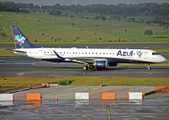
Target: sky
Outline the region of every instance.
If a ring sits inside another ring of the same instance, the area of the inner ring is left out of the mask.
[[[54,5],[58,3],[58,4],[63,5],[69,5],[76,4],[74,5],[79,4],[83,5],[94,4],[104,4],[108,5],[111,4],[115,4],[115,5],[120,3],[129,4],[133,4],[146,3],[153,2],[161,4],[162,3],[169,3],[169,0],[0,0],[1,2],[12,1],[16,3],[33,3],[35,5]]]

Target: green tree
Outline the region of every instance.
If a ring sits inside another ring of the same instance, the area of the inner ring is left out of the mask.
[[[55,15],[59,16],[61,16],[59,15],[63,12],[56,10],[51,10],[49,13],[49,15],[52,15],[57,16]]]
[[[149,37],[149,36],[153,34],[153,31],[151,30],[146,30],[144,34],[144,35],[148,35],[148,39]]]
[[[70,15],[70,18],[74,18],[74,15]]]
[[[104,22],[106,19],[105,15],[102,15],[101,18]]]
[[[74,27],[74,23],[72,23],[72,27]]]

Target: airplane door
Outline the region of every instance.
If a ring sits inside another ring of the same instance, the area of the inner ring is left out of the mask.
[[[38,56],[41,57],[42,55],[42,50],[39,50],[38,52]]]
[[[148,52],[144,52],[144,58],[147,59],[148,57]]]

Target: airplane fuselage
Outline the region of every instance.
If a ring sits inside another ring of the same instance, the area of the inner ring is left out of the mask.
[[[63,61],[83,63],[81,60],[82,59],[88,59],[88,60],[92,59],[97,61],[98,60],[105,60],[109,63],[159,63],[166,62],[166,58],[163,57],[163,56],[152,50],[144,49],[99,49],[81,48],[26,48],[22,49],[14,49],[16,54],[25,53],[26,56],[33,58],[42,60],[46,60],[56,62],[63,62]],[[56,52],[60,57],[59,57],[54,53]]]

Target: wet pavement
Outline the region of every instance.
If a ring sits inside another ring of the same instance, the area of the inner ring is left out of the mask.
[[[138,86],[140,87],[132,86],[106,86],[102,87],[96,86],[61,86],[59,87],[43,88],[30,90],[16,93],[14,94],[37,93],[41,93],[43,97],[41,101],[12,101],[0,102],[0,119],[5,120],[3,119],[10,120],[49,120],[80,120],[107,120],[109,114],[111,120],[168,120],[169,116],[169,93],[156,93],[145,96],[143,100],[115,100],[111,101],[107,100],[108,101],[98,100],[75,100],[75,95],[74,97],[75,92],[79,92],[83,91],[84,92],[95,93],[112,91],[117,92],[128,92],[132,91],[134,92],[136,91],[147,92],[151,91],[155,88],[152,86]],[[58,96],[58,100],[55,100],[57,94]],[[108,112],[108,108],[110,109]]]
[[[38,104],[34,105],[35,103],[26,102],[22,101],[15,102],[11,105],[6,106],[2,105],[2,102],[0,102],[0,119],[19,120],[25,120],[29,119],[34,120],[69,120],[96,120],[94,119],[101,120],[107,120],[108,118],[108,112],[110,115],[110,119],[113,120],[144,120],[168,120],[169,116],[169,99],[146,99],[142,100],[126,100],[108,101],[104,101],[96,100],[88,101],[62,100],[54,101],[56,100],[43,100]],[[110,111],[107,110],[107,107],[109,107]]]

